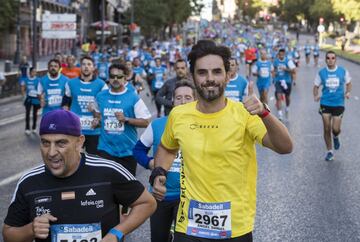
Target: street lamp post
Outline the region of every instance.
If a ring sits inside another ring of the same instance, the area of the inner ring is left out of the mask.
[[[32,66],[36,68],[37,64],[37,21],[36,16],[38,4],[38,0],[33,0],[33,33],[32,40],[33,38],[32,49]]]
[[[16,29],[16,49],[14,59],[14,64],[19,64],[20,60],[20,57],[21,35],[20,27],[21,23],[20,15],[21,13],[21,0],[20,2],[19,0],[18,5],[19,3],[17,16]]]
[[[105,36],[104,32],[105,20],[105,0],[101,0],[101,51],[103,51],[105,43]]]
[[[134,0],[131,0],[131,24],[130,22],[131,26],[134,22]],[[130,46],[132,49],[134,42],[134,35],[133,30],[130,30]]]

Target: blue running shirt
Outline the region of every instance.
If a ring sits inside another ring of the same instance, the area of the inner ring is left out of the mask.
[[[96,95],[101,91],[108,88],[104,81],[98,78],[94,79],[90,82],[84,82],[79,78],[75,78],[68,81],[66,85],[65,92],[66,96],[73,98],[71,103],[70,110],[79,116],[81,122],[82,132],[85,135],[100,135],[100,129],[93,129],[91,126],[93,118],[93,114],[87,110],[89,105],[94,105]]]
[[[69,79],[65,76],[59,73],[56,79],[51,78],[48,74],[44,76],[43,76],[38,85],[38,95],[44,94],[45,103],[42,114],[43,115],[48,112],[54,110],[59,109],[61,108],[62,98],[64,96],[65,92],[65,85],[68,81]]]
[[[239,101],[242,102],[243,98],[244,95],[248,95],[247,94],[248,83],[246,79],[245,79],[241,76],[237,74],[236,77],[230,80],[225,89],[225,97],[226,97],[235,101]]]
[[[96,97],[96,105],[101,115],[101,129],[98,147],[98,150],[102,150],[113,156],[119,157],[132,156],[132,151],[137,140],[137,132],[135,127],[126,123],[119,122],[115,116],[115,112],[123,112],[125,117],[132,118],[137,118],[148,119],[152,117],[142,99],[132,91],[125,89],[123,92],[115,93],[110,90],[101,91]]]
[[[345,85],[351,82],[351,77],[348,71],[342,67],[338,66],[333,70],[331,70],[326,67],[321,69],[316,77],[314,84],[319,87],[321,84],[322,88],[322,95],[320,100],[320,104],[333,107],[344,106],[345,98],[344,94],[345,90]]]

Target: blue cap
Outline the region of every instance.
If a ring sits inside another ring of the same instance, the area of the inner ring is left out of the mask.
[[[49,112],[44,115],[41,120],[39,132],[40,135],[49,134],[62,134],[76,136],[81,136],[81,125],[79,117],[75,114],[73,112],[61,109],[57,109]]]

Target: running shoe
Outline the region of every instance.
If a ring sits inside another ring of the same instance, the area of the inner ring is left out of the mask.
[[[30,135],[31,133],[32,132],[28,129],[26,129],[25,132],[26,135]]]
[[[334,149],[337,150],[340,148],[340,144],[339,137],[333,137]]]
[[[288,119],[289,117],[289,109],[287,106],[285,109],[285,118]]]
[[[332,161],[334,158],[334,156],[332,152],[327,152],[325,159],[327,161]]]

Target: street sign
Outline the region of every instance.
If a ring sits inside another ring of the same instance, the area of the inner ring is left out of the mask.
[[[75,39],[76,37],[76,15],[74,14],[45,14],[43,15],[42,24],[42,38],[49,39]]]
[[[317,30],[320,34],[321,33],[325,31],[325,26],[323,25],[318,25]]]

